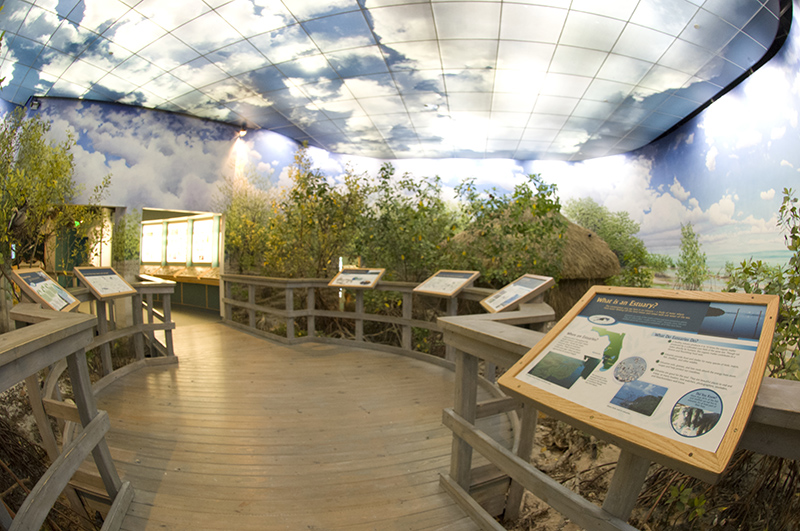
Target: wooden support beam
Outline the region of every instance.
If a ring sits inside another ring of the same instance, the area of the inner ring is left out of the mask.
[[[538,411],[529,404],[525,404],[522,411],[521,427],[519,441],[519,446],[517,450],[516,455],[529,464],[533,448],[535,433],[538,422]],[[506,502],[505,516],[507,520],[518,520],[522,509],[524,496],[524,487],[520,482],[512,480]]]
[[[67,357],[68,368],[73,389],[74,399],[80,415],[81,423],[85,428],[99,415],[94,398],[85,357],[85,352],[81,350]],[[110,498],[115,498],[121,485],[121,481],[110,454],[108,446],[103,437],[93,448],[92,453],[99,472],[103,480]]]
[[[515,398],[507,397],[499,398],[486,400],[476,404],[476,418],[478,419],[487,417],[519,410],[523,407],[521,402]]]
[[[52,417],[77,423],[80,423],[80,416],[77,407],[73,404],[51,399],[43,399],[42,401],[44,408],[48,415]]]
[[[101,531],[117,531],[120,529],[125,516],[134,496],[134,490],[129,481],[125,481],[122,486],[118,494],[114,500],[102,526]]]
[[[620,454],[615,472],[610,484],[603,507],[605,511],[625,521],[629,518],[645,480],[651,463],[649,459],[634,454],[629,451],[623,449]]]
[[[443,415],[443,423],[453,431],[454,435],[479,452],[512,478],[520,483],[529,491],[581,527],[594,531],[638,531],[633,526],[598,507],[579,495],[574,493],[533,466],[504,448],[498,443],[451,409],[445,409]]]
[[[359,342],[363,341],[364,307],[364,290],[358,289],[355,293],[356,297],[355,304],[355,340]]]
[[[471,497],[469,493],[450,477],[444,475],[440,475],[440,484],[451,496],[454,500],[472,519],[483,531],[504,531],[505,529],[485,510]]]
[[[307,308],[308,312],[307,321],[307,336],[311,338],[315,337],[316,333],[315,324],[315,316],[314,311],[316,307],[315,296],[315,287],[307,287]]]
[[[67,485],[69,480],[81,464],[103,438],[111,425],[107,414],[103,412],[96,415],[94,419],[85,426],[82,432],[51,465],[26,498],[14,519],[9,531],[38,531],[41,527],[55,501]]]
[[[97,312],[98,323],[97,326],[98,336],[105,336],[109,331],[107,315],[107,306],[105,301],[99,300],[95,301]],[[113,370],[110,345],[107,343],[102,343],[100,347],[102,370],[104,376],[110,374]]]
[[[476,419],[477,405],[478,361],[474,356],[460,351],[456,351],[456,363],[454,409],[459,416],[473,425]],[[470,486],[472,458],[472,446],[454,432],[452,447],[450,477],[467,492]]]
[[[132,296],[132,322],[134,327],[139,327],[140,329],[143,324],[142,306],[143,300],[142,295],[138,293]],[[144,351],[144,341],[143,332],[138,332],[133,336],[134,350],[137,361],[145,358]]]

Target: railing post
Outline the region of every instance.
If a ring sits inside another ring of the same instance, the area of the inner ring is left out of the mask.
[[[294,312],[294,288],[286,286],[285,291],[285,295],[286,299],[285,306],[285,310],[288,312]],[[295,336],[295,321],[293,316],[287,316],[286,321],[286,334],[288,339],[293,339]]]
[[[455,355],[456,370],[455,375],[455,381],[454,412],[473,425],[476,419],[477,405],[478,359],[470,354],[456,350]],[[452,445],[450,477],[465,490],[469,491],[471,478],[472,456],[472,447],[465,441],[454,433]]]
[[[447,316],[454,316],[458,315],[458,297],[452,297],[448,299],[447,306]],[[456,358],[456,348],[446,344],[445,349],[445,359],[449,361],[454,361]]]
[[[0,504],[0,528],[7,530],[11,529],[12,524],[13,522],[11,516],[6,507],[5,504]]]
[[[408,320],[412,319],[413,313],[413,293],[402,293],[402,312],[403,318]],[[411,325],[402,325],[402,348],[406,350],[412,350],[412,343],[413,337]]]
[[[363,323],[364,301],[364,294],[362,289],[355,290],[356,295],[355,312],[355,341],[363,341]]]
[[[98,331],[98,335],[103,336],[108,333],[107,306],[105,301],[99,300],[95,300],[96,304],[98,323],[97,327]],[[111,355],[110,343],[104,343],[100,348],[103,375],[106,376],[112,372],[113,372],[113,367]]]
[[[229,321],[232,321],[232,309],[231,305],[223,302],[222,311],[224,318]],[[229,301],[232,297],[232,289],[231,282],[221,281],[224,285],[224,298],[227,298]]]
[[[248,284],[248,304],[255,305],[255,284]],[[252,307],[247,309],[248,315],[250,328],[256,328],[256,320],[255,311]]]
[[[169,293],[162,294],[164,318],[164,323],[172,323],[171,314],[171,294]],[[164,329],[165,339],[165,345],[167,353],[167,356],[174,356],[174,350],[172,333],[172,329]]]
[[[99,414],[95,402],[85,357],[85,348],[67,356],[68,369],[73,390],[74,400],[80,416],[81,424],[85,427]],[[95,462],[106,489],[111,499],[115,499],[122,484],[110,454],[110,450],[104,437],[92,451]]]
[[[142,303],[142,294],[138,292],[131,297],[132,305],[132,319],[133,325],[139,329],[139,332],[135,333],[133,337],[134,350],[137,361],[144,359],[144,341],[143,332],[140,330],[143,324]]]
[[[307,334],[309,338],[315,337],[315,317],[314,313],[316,308],[315,305],[315,288],[311,286],[307,288],[307,308],[308,312],[307,321]]]
[[[534,442],[535,433],[538,421],[538,411],[531,404],[523,403],[521,414],[519,441],[519,445],[517,449],[516,455],[521,458],[528,464],[531,458]],[[516,481],[512,480],[508,493],[506,501],[505,514],[505,519],[512,521],[517,520],[520,516],[523,504],[524,487]]]

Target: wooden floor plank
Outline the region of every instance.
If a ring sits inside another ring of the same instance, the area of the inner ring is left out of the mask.
[[[129,531],[160,529],[248,530],[297,529],[363,530],[388,529],[471,531],[478,528],[440,487],[438,475],[449,468],[452,435],[441,423],[441,411],[453,402],[453,372],[412,358],[345,346],[311,343],[294,346],[273,343],[217,323],[175,329],[174,336],[178,365],[143,368],[108,386],[99,397],[99,406],[108,412],[113,423],[107,439],[122,478],[131,482],[137,492],[122,528]],[[512,429],[506,415],[481,420],[482,428],[509,446]]]

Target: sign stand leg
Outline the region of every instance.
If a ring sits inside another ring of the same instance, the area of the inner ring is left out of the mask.
[[[651,462],[650,460],[636,455],[623,449],[620,454],[616,470],[610,484],[603,507],[606,512],[623,520],[627,521],[636,503],[639,494],[646,478]]]

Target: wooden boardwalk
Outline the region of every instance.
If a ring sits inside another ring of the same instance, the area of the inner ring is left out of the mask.
[[[449,469],[452,434],[441,425],[442,408],[452,406],[454,374],[446,369],[406,357],[356,348],[315,343],[293,346],[275,344],[214,322],[176,328],[175,347],[180,365],[144,368],[121,379],[102,391],[97,404],[110,414],[112,426],[107,438],[122,478],[132,481],[136,494],[122,529],[263,530],[282,529],[299,530],[473,530],[478,528],[440,487],[438,474]],[[502,440],[511,437],[507,416],[487,420],[482,427]]]

